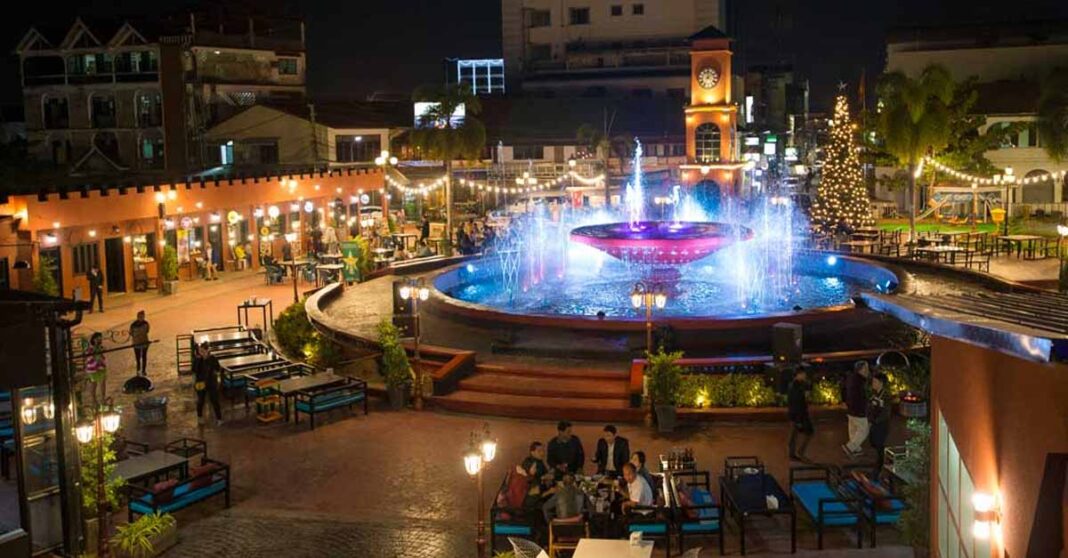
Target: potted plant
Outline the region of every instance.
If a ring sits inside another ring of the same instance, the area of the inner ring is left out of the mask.
[[[125,480],[114,474],[117,455],[113,448],[113,436],[106,434],[95,437],[91,442],[79,445],[80,461],[81,497],[85,522],[86,548],[95,553],[99,547],[100,533],[99,516],[101,511],[106,517],[110,511],[118,508],[120,492],[125,485]],[[102,505],[98,507],[98,500],[102,490],[103,496]],[[101,478],[105,479],[102,488],[97,481]]]
[[[395,410],[401,410],[407,402],[407,391],[412,381],[412,373],[406,352],[401,343],[398,329],[388,319],[384,319],[378,324],[379,343],[382,349],[382,355],[380,365],[380,370],[385,382],[391,407]]]
[[[661,346],[656,353],[647,353],[647,362],[645,373],[648,380],[648,396],[655,413],[659,430],[663,432],[671,432],[675,429],[676,417],[676,407],[681,386],[682,368],[677,362],[683,355],[682,351],[672,352],[665,352]]]
[[[117,527],[115,536],[110,539],[113,555],[122,558],[150,558],[161,554],[177,544],[177,532],[176,521],[171,514],[146,514],[131,523]]]
[[[907,506],[901,513],[900,524],[905,540],[913,549],[915,558],[923,558],[929,556],[930,542],[929,487],[931,431],[930,425],[922,420],[910,419],[908,423],[909,437],[906,441],[904,455],[896,459],[895,467],[899,475],[908,480],[903,489],[903,497]]]
[[[163,253],[160,266],[160,273],[162,281],[162,290],[164,294],[176,294],[178,286],[178,272],[177,253],[174,247],[168,245],[164,247]]]

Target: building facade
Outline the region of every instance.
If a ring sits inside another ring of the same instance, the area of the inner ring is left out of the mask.
[[[887,44],[887,72],[899,71],[914,77],[929,65],[939,64],[945,67],[958,82],[975,76],[979,83],[979,99],[974,111],[987,117],[979,132],[984,133],[993,127],[1019,123],[1023,129],[997,149],[986,153],[987,158],[998,167],[1011,170],[1010,174],[1018,178],[1041,175],[1068,169],[1068,163],[1053,161],[1047,154],[1035,129],[1037,103],[1043,82],[1054,68],[1068,67],[1068,21],[1047,21],[1023,24],[898,29],[890,33]],[[1019,183],[1010,190],[1010,203],[1038,207],[1049,203],[1053,208],[1068,200],[1068,189],[1064,181],[1049,180],[1025,185]],[[1022,211],[1022,205],[1015,205],[1014,211]]]
[[[20,64],[29,150],[33,156],[76,174],[174,171],[201,168],[205,153],[201,135],[208,127],[241,107],[271,99],[299,100],[304,98],[306,62],[302,21],[272,22],[251,19],[222,22],[191,15],[186,19],[120,24],[92,24],[78,17],[64,33],[50,33],[31,27],[16,49]]]
[[[613,0],[501,0],[503,57],[510,90],[515,91],[518,84],[525,91],[595,95],[612,94],[669,95],[685,100],[690,85],[688,37],[709,26],[725,28],[725,0],[659,0],[655,1]]]

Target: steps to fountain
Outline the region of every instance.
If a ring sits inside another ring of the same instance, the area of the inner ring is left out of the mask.
[[[629,375],[628,370],[543,366],[525,366],[506,363],[477,365],[474,373],[460,382],[457,391],[445,396],[432,397],[431,404],[437,408],[454,412],[530,419],[611,422],[629,422],[642,420],[643,411],[629,407],[628,395]]]

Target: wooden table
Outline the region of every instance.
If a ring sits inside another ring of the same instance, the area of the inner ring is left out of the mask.
[[[283,360],[270,353],[256,353],[254,354],[243,355],[219,359],[220,366],[225,370],[231,372],[272,363],[273,362]]]
[[[153,450],[143,455],[132,457],[115,463],[115,467],[111,478],[120,477],[128,482],[132,483],[152,477],[158,477],[173,470],[178,470],[182,478],[188,476],[188,458],[159,450]]]
[[[301,268],[311,264],[311,260],[289,260],[277,262],[277,263],[289,269],[293,279],[293,287],[294,303],[299,302],[298,290],[298,270]]]
[[[654,541],[643,541],[637,546],[632,546],[629,540],[601,539],[584,538],[579,540],[575,553],[572,558],[651,558],[654,547]]]
[[[1018,260],[1022,255],[1026,259],[1036,259],[1035,254],[1035,242],[1045,239],[1044,237],[1033,235],[1008,235],[997,237],[1002,241],[1007,242],[1010,246],[1010,254],[1013,250],[1014,244]],[[1024,246],[1026,243],[1026,249]]]
[[[237,306],[238,318],[238,325],[248,327],[250,324],[248,317],[248,310],[254,308],[260,308],[262,315],[262,322],[265,333],[273,322],[273,307],[272,300],[268,298],[260,298],[254,297],[244,301]],[[269,312],[270,321],[268,321],[268,314]]]
[[[741,555],[746,555],[746,523],[751,516],[758,515],[768,516],[778,514],[790,515],[791,545],[791,553],[796,553],[796,511],[790,498],[775,479],[761,469],[757,474],[745,474],[732,478],[725,476],[720,476],[720,491],[724,513],[733,516],[735,524],[739,526],[740,550]],[[768,507],[766,496],[774,496],[778,501],[778,508],[772,509]]]
[[[251,332],[247,331],[235,331],[237,330],[214,333],[193,334],[194,345],[198,345],[203,342],[207,342],[209,346],[213,348],[221,346],[240,343],[252,339]]]
[[[934,255],[934,259],[941,261],[943,255],[947,255],[950,264],[955,264],[956,255],[960,253],[967,253],[968,249],[960,246],[948,245],[936,245],[932,246],[926,246],[916,247],[915,250],[917,253]]]
[[[326,276],[333,274],[335,278],[339,277],[340,273],[344,268],[344,264],[321,264],[316,267],[316,284],[317,288],[321,284],[325,285],[327,282]]]
[[[293,398],[300,391],[328,386],[339,383],[345,382],[348,378],[327,372],[304,376],[292,377],[281,381],[273,387],[279,393],[283,400],[284,412],[287,422],[289,419],[289,399]]]
[[[850,252],[868,253],[873,252],[878,243],[871,240],[851,240],[849,241],[844,241],[839,244],[842,246],[846,246],[850,248]]]

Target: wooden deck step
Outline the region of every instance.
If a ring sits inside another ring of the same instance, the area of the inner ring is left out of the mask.
[[[644,413],[642,409],[630,408],[626,400],[619,399],[545,397],[501,394],[462,390],[446,396],[436,396],[429,399],[429,404],[439,409],[460,413],[546,420],[564,420],[600,422],[640,422],[643,418]]]
[[[480,373],[529,377],[598,379],[621,380],[629,380],[629,366],[625,365],[611,369],[558,367],[554,366],[529,366],[520,364],[502,363],[481,363],[476,365],[475,372]]]
[[[629,386],[627,378],[623,376],[612,378],[592,378],[565,376],[555,377],[541,375],[531,376],[512,374],[477,372],[470,377],[461,381],[459,385],[460,390],[488,393],[584,399],[612,399],[627,400]]]

